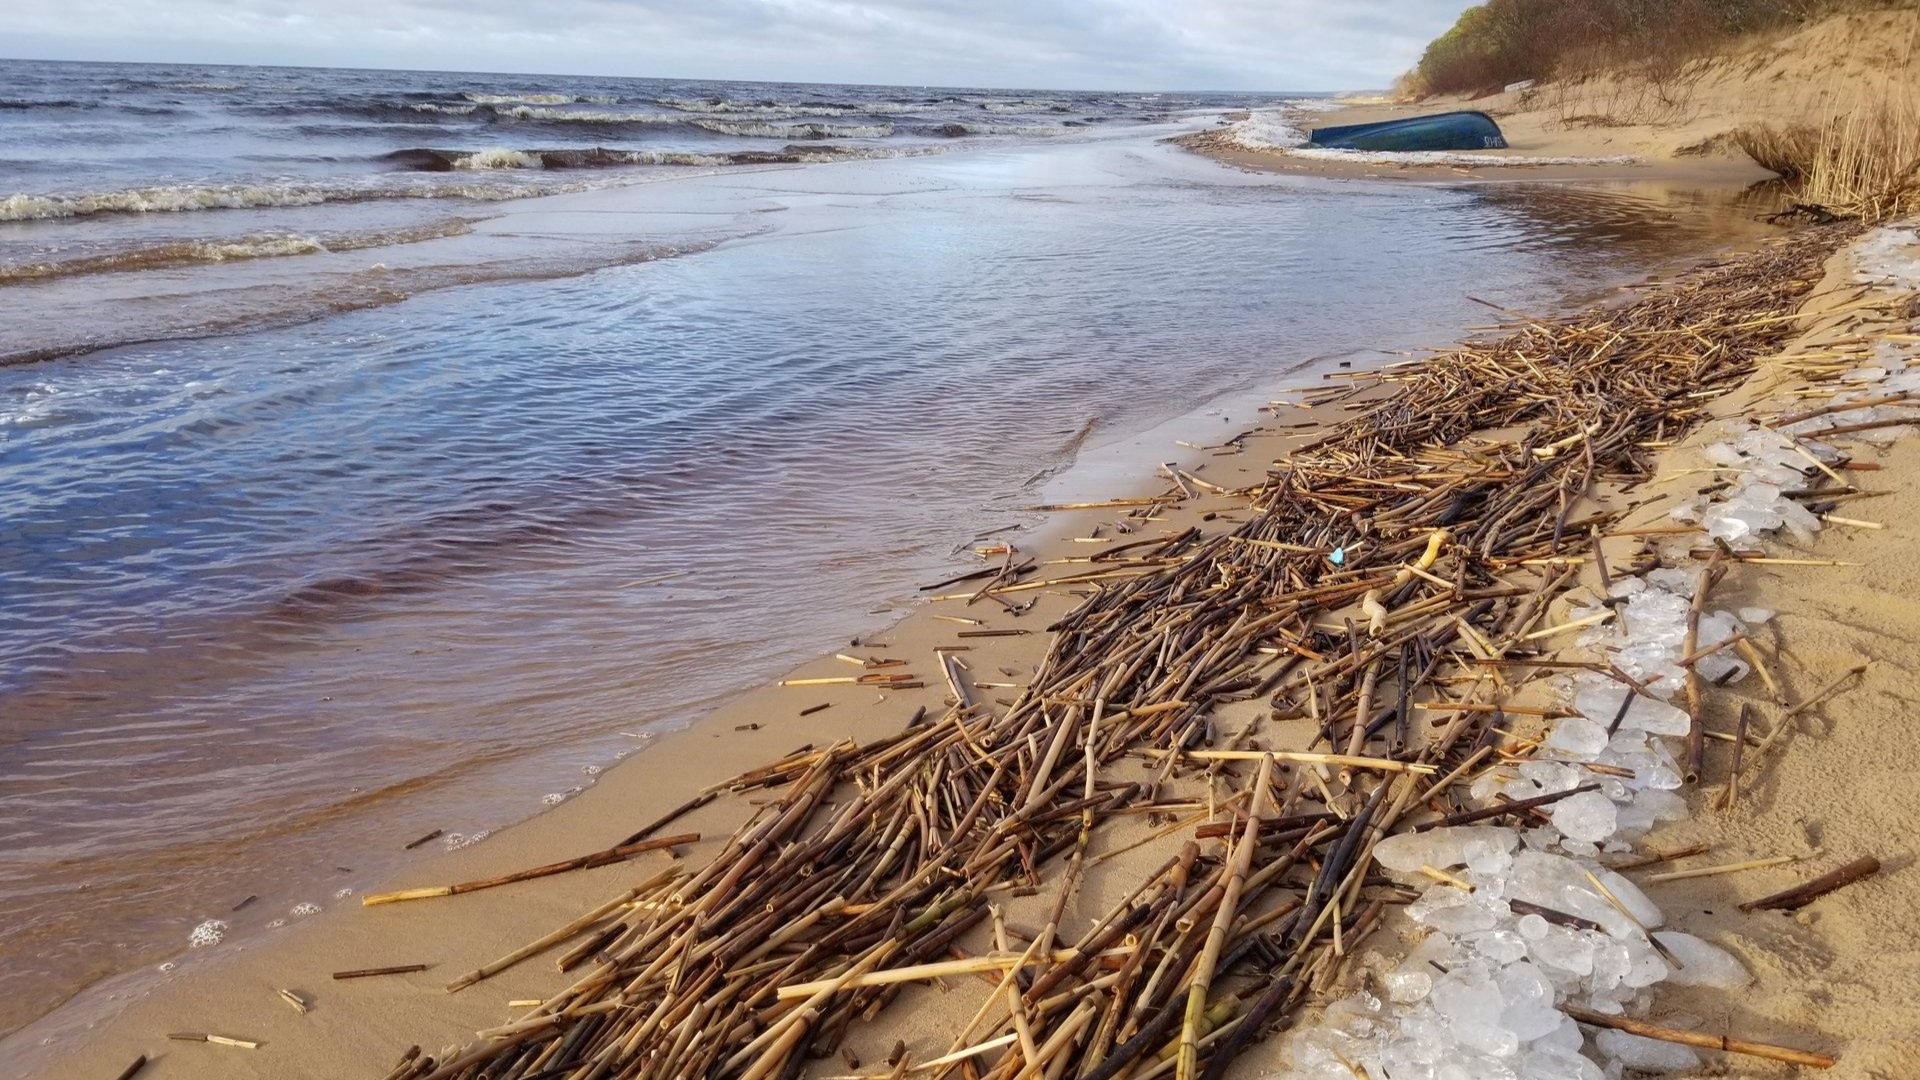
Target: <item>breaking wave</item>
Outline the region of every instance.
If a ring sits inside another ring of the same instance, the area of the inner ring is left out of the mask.
[[[518,105],[508,108],[493,108],[496,115],[518,119],[561,122],[608,124],[670,124],[682,122],[681,118],[653,113],[588,111],[574,111],[534,105]]]
[[[932,148],[920,147],[883,148],[838,146],[790,145],[780,149],[715,152],[657,150],[563,149],[522,150],[499,148],[475,151],[414,148],[384,154],[381,160],[407,170],[429,172],[528,169],[567,170],[627,166],[683,166],[716,167],[744,165],[824,163],[832,161],[897,157],[931,152]]]
[[[884,138],[892,134],[892,124],[854,125],[839,125],[823,123],[773,124],[756,121],[734,121],[699,118],[687,121],[693,126],[718,133],[752,137],[787,139],[862,138]]]
[[[774,119],[807,116],[835,117],[857,115],[886,115],[925,112],[940,108],[940,104],[920,102],[878,102],[859,104],[819,101],[787,101],[767,100],[744,102],[721,99],[697,99],[661,97],[652,99],[656,104],[679,111],[706,114],[751,116]]]
[[[922,134],[940,137],[953,138],[981,135],[1054,136],[1067,133],[1068,128],[1046,125],[955,122],[936,125],[920,129]]]
[[[471,103],[462,105],[426,102],[410,104],[406,107],[412,111],[423,113],[451,115],[470,115],[479,109],[480,105]]]
[[[1245,119],[1235,122],[1225,130],[1225,137],[1235,144],[1248,149],[1264,150],[1291,149],[1305,142],[1306,134],[1290,120],[1293,109],[1253,110]]]
[[[119,272],[346,251],[405,244],[471,233],[471,222],[460,218],[409,228],[364,231],[323,236],[291,234],[270,234],[162,243],[119,251],[44,262],[0,266],[0,285],[101,273]]]
[[[1067,109],[1066,103],[1058,100],[1038,99],[1019,99],[1003,101],[989,101],[981,104],[982,110],[992,113],[1026,113],[1050,111],[1062,111]]]
[[[555,93],[511,94],[492,94],[468,92],[461,95],[466,101],[482,105],[555,105],[575,103],[616,104],[620,99],[613,95],[575,95]]]
[[[544,165],[541,159],[525,152],[508,149],[491,149],[462,156],[453,160],[453,168],[466,169],[536,168]]]
[[[463,198],[481,201],[498,201],[547,193],[552,189],[517,186],[456,184],[397,187],[335,187],[291,184],[235,185],[149,187],[103,192],[64,194],[17,194],[0,200],[0,222],[48,220],[120,213],[170,213],[206,210],[309,206],[322,203],[417,198]]]

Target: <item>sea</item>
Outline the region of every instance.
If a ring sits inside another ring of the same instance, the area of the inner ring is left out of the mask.
[[[65,1037],[112,999],[343,906],[420,852],[402,845],[438,829],[429,850],[466,845],[565,799],[728,694],[906,613],[922,585],[967,568],[975,539],[1027,536],[1043,522],[1022,505],[1139,487],[1157,466],[1257,422],[1277,388],[1445,343],[1508,310],[1553,311],[1767,234],[1739,191],[1655,183],[1388,183],[1241,172],[1166,142],[1251,110],[1314,109],[1308,94],[1124,93],[7,60],[0,64],[0,1025],[17,1046]]]

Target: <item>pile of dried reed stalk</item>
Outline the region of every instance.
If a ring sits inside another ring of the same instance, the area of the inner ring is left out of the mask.
[[[1256,513],[1230,532],[1124,544],[1143,571],[1109,579],[1056,625],[1043,664],[1009,707],[955,700],[945,714],[875,742],[805,748],[714,788],[628,838],[638,844],[708,799],[772,795],[709,861],[642,881],[477,977],[553,947],[575,982],[463,1048],[426,1056],[416,1046],[389,1076],[410,1079],[788,1078],[842,1047],[851,1026],[884,1013],[911,981],[984,972],[994,987],[940,1055],[895,1056],[875,1076],[1212,1078],[1332,980],[1385,907],[1411,895],[1368,873],[1370,847],[1388,831],[1539,812],[1525,802],[1465,810],[1462,777],[1531,745],[1511,740],[1502,665],[1539,664],[1547,610],[1622,510],[1580,513],[1583,497],[1645,480],[1649,453],[1700,423],[1709,399],[1736,386],[1799,327],[1793,312],[1846,230],[1821,227],[1650,291],[1632,302],[1561,320],[1528,320],[1500,336],[1355,379],[1339,390],[1358,411],[1242,493]],[[1088,924],[1070,904],[1109,822],[1145,809],[1191,807],[1202,779],[1209,794],[1179,849]],[[1045,926],[1022,937],[1002,918],[1001,901],[1038,892],[1048,897]],[[1308,752],[1264,752],[1276,726],[1304,718],[1319,732]],[[1216,731],[1218,705],[1263,700],[1271,710],[1246,731]],[[957,947],[991,934],[991,951],[953,960]]]

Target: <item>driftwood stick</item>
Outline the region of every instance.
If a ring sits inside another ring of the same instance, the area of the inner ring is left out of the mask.
[[[1409,831],[1419,832],[1441,827],[1466,824],[1530,810],[1585,792],[1600,790],[1601,784],[1592,783],[1559,792],[1508,802],[1456,814],[1429,822],[1413,825]]]
[[[398,902],[462,894],[581,869],[588,869],[611,864],[645,852],[691,844],[700,840],[700,833],[687,833],[639,842],[492,878],[441,886],[435,886],[364,895],[362,899],[363,906],[374,906]]]
[[[1788,1047],[1670,1028],[1624,1017],[1613,1016],[1572,1005],[1562,1005],[1562,1011],[1577,1021],[1594,1026],[1609,1028],[1648,1038],[1708,1049],[1719,1050],[1823,1069],[1832,1067],[1837,1060],[1830,1056]]]
[[[1800,885],[1739,905],[1743,911],[1766,910],[1795,910],[1845,886],[1875,875],[1881,870],[1881,862],[1875,856],[1863,856]]]

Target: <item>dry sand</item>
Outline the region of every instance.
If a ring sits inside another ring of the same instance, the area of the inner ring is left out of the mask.
[[[1530,157],[1635,157],[1635,163],[1520,166],[1329,161],[1243,147],[1216,131],[1179,139],[1184,145],[1238,167],[1336,177],[1454,180],[1660,179],[1678,181],[1756,182],[1772,176],[1745,157],[1733,140],[1733,132],[1749,125],[1821,125],[1892,86],[1909,91],[1920,84],[1920,8],[1834,16],[1795,31],[1750,41],[1731,54],[1700,61],[1658,78],[1599,76],[1546,84],[1475,98],[1453,95],[1412,102],[1364,101],[1336,111],[1303,116],[1297,126],[1308,127],[1369,122],[1457,109],[1479,109],[1497,119],[1509,144],[1507,150],[1472,152],[1491,161]]]

